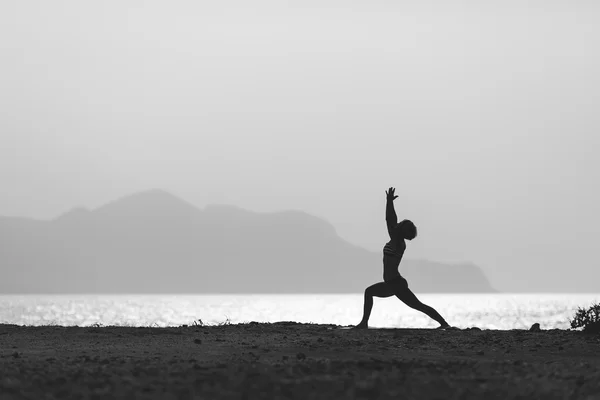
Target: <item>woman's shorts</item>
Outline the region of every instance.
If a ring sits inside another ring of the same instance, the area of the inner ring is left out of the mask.
[[[408,288],[408,283],[406,279],[401,276],[398,276],[394,278],[384,282],[390,285],[397,285],[401,286],[405,288]]]

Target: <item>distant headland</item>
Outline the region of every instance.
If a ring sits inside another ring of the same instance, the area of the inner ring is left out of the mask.
[[[232,206],[214,205],[201,209],[162,190],[150,190],[125,197],[94,210],[76,209],[50,221],[0,217],[0,293],[338,293],[359,293],[366,285],[382,280],[381,255],[352,244],[339,237],[331,224],[324,220],[300,211],[288,211],[272,213],[256,213]],[[495,292],[482,270],[473,264],[447,264],[430,261],[405,259],[399,269],[417,292],[460,293]]]

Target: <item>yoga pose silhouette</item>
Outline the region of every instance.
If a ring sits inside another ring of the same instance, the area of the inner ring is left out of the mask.
[[[398,224],[393,202],[397,198],[394,187],[390,187],[386,194],[387,199],[386,208],[386,222],[390,240],[384,247],[383,252],[384,282],[380,282],[366,288],[364,295],[364,308],[362,320],[355,328],[368,328],[368,322],[373,305],[373,297],[387,298],[394,295],[410,307],[424,313],[439,323],[442,329],[451,327],[436,310],[429,306],[422,303],[409,288],[406,280],[400,275],[398,268],[406,247],[405,239],[412,240],[417,236],[417,228],[411,220],[404,220]]]

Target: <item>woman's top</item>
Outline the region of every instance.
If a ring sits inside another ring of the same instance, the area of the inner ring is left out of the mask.
[[[384,255],[386,255],[391,257],[395,257],[401,260],[401,259],[403,255],[403,249],[402,251],[398,251],[396,247],[391,240],[384,246],[383,251]]]

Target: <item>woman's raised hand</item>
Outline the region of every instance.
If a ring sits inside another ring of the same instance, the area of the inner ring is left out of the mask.
[[[395,188],[391,187],[386,192],[387,199],[392,201],[396,199],[399,196],[395,195]]]

